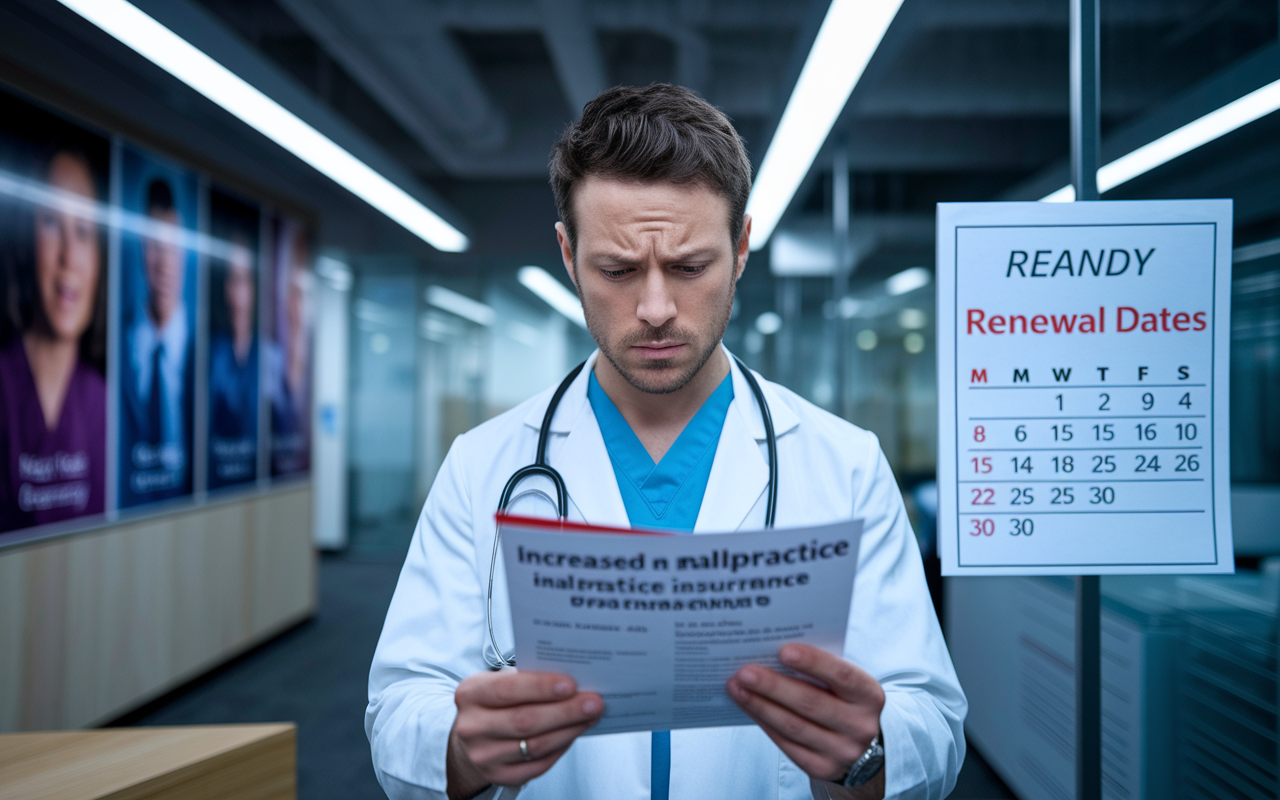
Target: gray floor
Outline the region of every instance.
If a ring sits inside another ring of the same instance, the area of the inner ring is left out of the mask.
[[[303,800],[370,800],[383,797],[372,770],[363,721],[369,663],[399,571],[399,560],[325,556],[320,564],[320,609],[315,618],[207,677],[119,722],[123,724],[160,725],[293,721],[298,724],[298,763],[299,797]],[[952,798],[959,800],[1003,800],[1013,797],[981,758],[971,750]]]

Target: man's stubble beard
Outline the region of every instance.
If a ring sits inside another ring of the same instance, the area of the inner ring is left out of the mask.
[[[731,316],[736,290],[736,279],[730,283],[727,303],[723,306],[716,334],[696,356],[691,366],[667,384],[657,384],[643,380],[643,371],[669,369],[672,365],[672,359],[665,359],[650,361],[638,371],[631,370],[623,364],[616,354],[638,344],[672,338],[692,343],[694,338],[687,331],[668,324],[642,333],[629,335],[622,340],[616,349],[606,338],[592,312],[584,302],[583,308],[588,330],[603,355],[620,375],[636,390],[649,394],[669,394],[684,388],[700,371],[721,344]]]

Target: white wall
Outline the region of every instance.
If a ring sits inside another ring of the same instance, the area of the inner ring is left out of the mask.
[[[315,294],[314,397],[312,476],[314,488],[314,542],[321,549],[340,549],[346,546],[348,538],[348,496],[347,463],[349,354],[349,317],[351,274],[349,268],[331,259],[322,264]]]

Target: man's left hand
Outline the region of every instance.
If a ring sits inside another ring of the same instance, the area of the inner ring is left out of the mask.
[[[849,661],[809,645],[788,643],[778,651],[782,665],[822,683],[826,688],[756,665],[742,666],[727,683],[727,692],[794,763],[814,779],[839,782],[880,732],[879,720],[885,701],[884,691],[875,678]]]

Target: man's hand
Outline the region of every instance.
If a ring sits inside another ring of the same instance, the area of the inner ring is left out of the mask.
[[[504,671],[495,673],[479,673],[464,679],[455,690],[455,702],[458,712],[449,737],[447,760],[448,795],[455,800],[471,797],[491,785],[519,785],[548,771],[576,738],[595,724],[603,713],[604,703],[598,694],[578,692],[575,682],[565,674]],[[525,742],[528,758],[521,751],[520,741]]]
[[[826,689],[757,665],[742,666],[727,683],[727,692],[794,763],[814,779],[838,782],[865,751],[880,731],[879,720],[885,701],[883,689],[871,675],[848,661],[809,645],[788,643],[779,650],[779,660],[787,667],[812,678],[831,688]],[[864,788],[883,791],[883,771]]]

